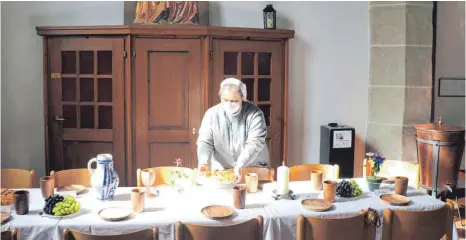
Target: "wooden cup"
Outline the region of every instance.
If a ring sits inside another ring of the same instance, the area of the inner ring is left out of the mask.
[[[29,211],[29,191],[21,190],[19,191],[15,191],[14,195],[15,205],[15,210],[17,215],[24,215],[28,213]]]
[[[312,190],[322,190],[323,172],[321,171],[315,170],[317,171],[311,171],[311,178]]]
[[[245,207],[246,189],[245,187],[240,186],[236,186],[234,187],[233,188],[233,207],[237,209],[242,209]]]
[[[54,187],[55,183],[54,182],[54,178],[50,176],[45,176],[40,178],[40,187],[43,198],[46,198],[54,194]]]
[[[139,213],[144,211],[145,199],[145,192],[140,190],[137,188],[131,190],[131,198],[132,208],[133,212],[137,212]]]
[[[248,193],[256,193],[258,190],[258,175],[255,173],[247,173],[245,176],[246,188]]]
[[[402,176],[399,176],[395,177],[395,193],[399,195],[406,196],[407,192],[408,184],[409,179],[406,177]]]
[[[324,200],[325,200],[332,203],[335,202],[337,181],[327,180],[325,180],[323,185],[324,191]]]

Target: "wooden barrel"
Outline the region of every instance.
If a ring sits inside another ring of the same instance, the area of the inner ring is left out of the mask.
[[[420,186],[431,190],[435,188],[442,189],[448,184],[453,188],[455,188],[457,182],[459,170],[461,164],[464,147],[465,137],[465,130],[456,126],[445,124],[444,125],[441,120],[437,123],[417,124],[413,126],[416,128],[416,136],[418,155],[418,159],[420,167]],[[435,178],[437,172],[437,186],[434,186]],[[438,169],[435,165],[436,157],[438,162]]]

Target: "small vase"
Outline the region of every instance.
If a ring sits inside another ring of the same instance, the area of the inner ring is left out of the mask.
[[[372,192],[377,189],[379,189],[383,179],[381,177],[375,176],[370,176],[366,178],[368,185],[369,190]]]

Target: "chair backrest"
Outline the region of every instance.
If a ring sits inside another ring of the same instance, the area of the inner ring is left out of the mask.
[[[1,232],[1,237],[0,239],[7,240],[19,240],[19,230],[20,229],[16,228],[10,231],[5,231]]]
[[[404,176],[409,178],[408,185],[413,187],[418,188],[420,179],[419,164],[415,163],[395,160],[385,160],[381,167],[380,171],[377,176],[385,177],[390,178],[388,177]],[[364,167],[363,171],[364,177],[371,175],[373,171],[372,167],[366,161],[364,158]]]
[[[153,167],[155,168],[150,168],[155,170],[156,177],[155,182],[153,185],[161,185],[168,184],[172,176],[173,171],[176,169],[183,171],[186,175],[190,176],[193,174],[194,170],[189,168],[183,167]],[[137,169],[137,187],[144,187],[143,182],[142,184],[141,173],[142,169]]]
[[[63,240],[116,240],[158,240],[158,227],[155,226],[151,229],[147,229],[140,231],[135,232],[116,235],[94,235],[81,232],[72,230],[68,228],[64,230],[63,235]]]
[[[376,235],[376,227],[365,223],[365,216],[368,211],[364,211],[353,217],[335,219],[331,219],[314,217],[304,217],[303,215],[299,215],[297,219],[297,231],[296,240],[327,240],[325,239],[340,240],[356,239],[363,240],[374,240]]]
[[[1,169],[1,187],[4,188],[32,188],[36,187],[35,180],[35,171],[33,170],[30,171],[21,169]]]
[[[70,185],[75,184],[82,185],[86,187],[91,187],[91,175],[88,169],[86,168],[80,168],[78,169],[73,169],[63,170],[55,172],[56,171],[51,171],[50,176],[54,178],[55,187]]]
[[[273,168],[265,168],[257,167],[253,167],[251,168],[242,168],[241,170],[241,174],[242,178],[240,183],[245,183],[245,175],[248,173],[256,173],[258,176],[258,180],[261,181],[274,181],[274,178],[275,172]]]
[[[385,209],[383,218],[383,233],[382,240],[400,239],[421,240],[436,240],[440,239],[447,240],[452,240],[453,222],[453,207],[451,203],[447,203],[442,208],[428,211],[418,211],[396,210]]]
[[[190,224],[184,224],[178,221],[176,224],[175,236],[175,240],[220,240],[218,239],[227,240],[263,240],[263,219],[261,215],[255,218],[242,223],[230,225],[213,226],[209,226]]]
[[[324,176],[323,175],[324,180],[327,179],[339,179],[339,167],[337,164],[333,165],[325,164],[304,164],[302,165],[298,165],[290,167],[290,175],[289,177],[290,181],[309,181],[311,172],[317,170],[322,171]]]

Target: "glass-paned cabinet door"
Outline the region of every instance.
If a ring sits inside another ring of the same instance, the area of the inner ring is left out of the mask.
[[[55,38],[48,40],[48,49],[49,53],[48,66],[49,75],[47,90],[49,97],[48,103],[49,149],[51,160],[48,168],[56,170],[85,167],[88,160],[100,153],[109,153],[119,160],[115,164],[119,173],[124,171],[124,123],[123,60],[124,40],[116,38]]]
[[[263,112],[267,126],[268,137],[267,142],[270,148],[271,154],[280,156],[283,107],[283,81],[282,70],[283,61],[282,46],[279,42],[227,40],[214,40],[213,57],[214,72],[213,73],[213,85],[211,91],[211,106],[221,102],[217,94],[219,90],[220,84],[223,79],[233,77],[242,81],[247,86],[247,100],[258,106]],[[271,159],[276,162],[280,159]]]
[[[113,107],[112,94],[113,96],[113,73],[112,69],[113,55],[111,50],[81,50],[77,49],[76,51],[61,51],[61,101],[63,116],[63,128],[86,129],[111,129],[113,124],[113,119],[112,115]]]

